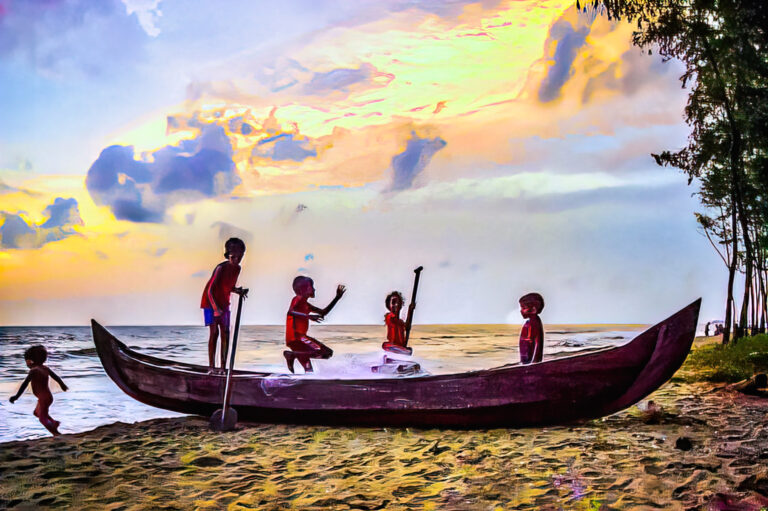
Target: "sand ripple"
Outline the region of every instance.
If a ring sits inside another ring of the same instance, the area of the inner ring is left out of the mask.
[[[231,433],[212,433],[202,418],[158,419],[132,425],[119,423],[76,435],[4,444],[0,450],[0,507],[30,508],[60,506],[82,509],[132,510],[137,509],[415,509],[434,510],[557,509],[730,509],[757,510],[768,505],[768,475],[763,468],[768,458],[768,400],[734,394],[708,385],[672,382],[651,397],[660,408],[652,417],[646,409],[634,408],[607,418],[560,427],[469,431],[311,427],[276,425],[245,425]]]

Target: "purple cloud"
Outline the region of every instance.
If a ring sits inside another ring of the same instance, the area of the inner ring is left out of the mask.
[[[299,138],[294,138],[294,134],[285,133],[261,140],[253,149],[252,154],[259,157],[266,157],[276,161],[280,161],[291,160],[299,162],[309,157],[316,157],[317,153],[316,149],[310,147],[308,140]]]
[[[436,137],[432,139],[426,138],[419,138],[414,132],[411,139],[408,142],[405,150],[392,158],[393,178],[389,191],[397,191],[411,188],[413,183],[414,178],[424,170],[436,152],[445,147],[447,143],[441,137]]]
[[[19,214],[0,212],[0,216],[4,221],[0,229],[0,247],[15,249],[27,249],[38,248],[47,243],[58,241],[70,236],[78,234],[72,227],[83,223],[79,213],[78,204],[75,198],[56,198],[53,203],[46,207],[44,214],[48,216],[47,220],[40,225],[36,225],[26,220]]]
[[[582,26],[576,31],[568,21],[561,19],[551,27],[547,46],[553,43],[557,45],[553,59],[554,63],[549,68],[547,74],[541,82],[538,92],[539,100],[544,103],[552,101],[559,97],[561,89],[573,73],[572,65],[579,49],[585,44],[586,37],[591,29],[587,26]]]
[[[70,225],[82,223],[79,213],[77,200],[73,198],[65,199],[58,196],[52,204],[47,206],[44,212],[49,218],[40,226],[43,228],[65,227]]]
[[[35,229],[28,224],[21,216],[10,213],[0,213],[4,219],[4,223],[0,228],[0,245],[4,248],[26,248],[33,244],[32,240],[35,234]]]
[[[240,181],[232,157],[232,147],[222,127],[207,124],[196,139],[182,141],[176,146],[167,146],[152,153],[146,161],[134,159],[134,149],[129,146],[111,146],[103,150],[99,157],[91,166],[86,177],[87,189],[96,203],[108,205],[117,219],[138,222],[163,222],[167,207],[179,202],[192,202],[203,198],[229,194]]]
[[[363,64],[358,68],[341,68],[322,73],[315,73],[312,78],[304,87],[304,92],[308,94],[325,94],[337,91],[347,91],[349,87],[355,84],[367,82],[371,79],[376,69],[371,64]]]

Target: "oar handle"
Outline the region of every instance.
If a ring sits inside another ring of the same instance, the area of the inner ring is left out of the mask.
[[[243,299],[243,293],[239,293],[238,308],[236,317],[234,333],[230,350],[230,362],[227,371],[225,389],[222,412],[222,424],[225,424],[225,419],[229,405],[231,392],[231,379],[233,368],[238,337]]]
[[[423,269],[423,266],[420,266],[414,270],[415,276],[414,284],[412,293],[411,302],[409,306],[408,313],[406,320],[405,331],[405,346],[407,347],[409,339],[410,333],[413,317],[413,312],[415,309],[416,299],[420,275]]]

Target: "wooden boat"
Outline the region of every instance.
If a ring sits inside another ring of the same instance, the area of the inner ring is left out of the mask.
[[[604,416],[617,412],[639,401],[668,381],[685,360],[694,339],[701,299],[641,333],[627,344],[545,361],[531,365],[512,364],[490,369],[454,374],[418,376],[409,378],[323,379],[244,371],[233,371],[231,403],[241,420],[261,422],[341,425],[440,427],[466,428],[545,425]],[[208,374],[208,367],[165,360],[138,353],[122,343],[92,319],[93,338],[101,361],[108,375],[128,395],[148,405],[184,413],[208,416],[221,406],[225,375]]]

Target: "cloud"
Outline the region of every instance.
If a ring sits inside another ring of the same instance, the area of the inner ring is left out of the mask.
[[[349,92],[352,87],[357,85],[368,86],[386,86],[394,79],[394,75],[380,72],[372,65],[368,63],[364,63],[357,68],[339,68],[326,72],[316,72],[309,81],[304,85],[303,90],[305,94],[316,95],[323,95],[340,92]]]
[[[664,62],[660,57],[651,58],[636,47],[632,47],[621,55],[619,61],[613,63],[602,72],[589,78],[582,93],[582,103],[588,103],[592,98],[594,94],[602,90],[610,90],[619,91],[626,96],[632,96],[648,85],[657,84],[661,77],[670,73],[678,68],[673,64]]]
[[[584,45],[590,30],[588,26],[582,26],[575,30],[571,23],[561,18],[551,28],[546,44],[547,49],[554,47],[554,53],[551,64],[546,75],[541,82],[538,92],[539,101],[546,103],[558,98],[562,87],[573,73],[572,65],[579,49]]]
[[[211,228],[219,228],[218,237],[220,241],[224,242],[232,237],[240,238],[242,240],[247,244],[251,242],[253,238],[252,234],[248,231],[222,221],[212,223]]]
[[[44,214],[50,218],[39,227],[46,228],[65,227],[71,225],[82,223],[79,213],[77,200],[73,198],[66,199],[59,197],[54,200],[54,203],[46,207]]]
[[[522,210],[532,213],[560,213],[605,204],[617,204],[623,207],[633,206],[645,207],[652,203],[656,208],[663,204],[672,204],[679,200],[681,190],[679,183],[671,184],[662,184],[653,183],[645,185],[632,184],[588,190],[583,190],[562,194],[547,194],[534,198],[521,198],[518,205]]]
[[[119,67],[136,58],[142,50],[141,44],[147,37],[135,19],[127,15],[117,2],[81,0],[26,0],[13,2],[0,15],[0,56],[16,58],[29,64],[37,71],[45,75],[64,76],[73,74],[98,75]]]
[[[393,178],[389,190],[394,191],[404,190],[412,187],[414,178],[424,170],[436,152],[446,146],[446,142],[439,137],[431,138],[421,138],[412,132],[412,137],[408,142],[405,150],[392,158]]]
[[[44,215],[48,217],[42,224],[37,225],[30,221],[25,220],[20,214],[0,212],[3,223],[0,227],[0,247],[15,249],[29,249],[38,248],[46,244],[64,239],[70,236],[79,234],[72,227],[83,224],[76,199],[72,198],[67,199],[58,197],[51,204],[45,208]]]
[[[252,155],[263,158],[269,158],[276,161],[290,160],[299,162],[309,157],[317,157],[317,151],[307,145],[310,143],[306,137],[294,138],[294,134],[287,133],[282,134],[260,140],[253,149]]]
[[[190,275],[194,278],[199,278],[208,277],[210,273],[210,272],[205,270],[201,270]]]
[[[133,147],[115,145],[104,149],[97,160],[91,165],[86,178],[86,187],[96,203],[109,206],[117,219],[135,222],[162,222],[167,208],[175,203],[189,202],[230,193],[240,181],[235,171],[229,139],[220,126],[208,125],[202,127],[197,138],[182,141],[176,146],[166,146],[154,152],[144,155],[142,160],[135,160]]]
[[[33,248],[35,244],[36,230],[27,223],[21,216],[9,213],[1,213],[4,222],[0,229],[0,245],[4,248]]]
[[[171,115],[167,117],[167,129],[169,133],[189,131],[196,132],[202,130],[210,141],[214,141],[214,133],[219,139],[217,144],[220,151],[234,156],[238,163],[247,163],[247,167],[255,169],[262,165],[273,165],[277,162],[291,166],[317,156],[323,139],[315,139],[302,135],[296,122],[280,122],[276,116],[277,108],[271,108],[269,115],[265,118],[257,118],[250,109],[225,107],[217,109],[198,110],[187,114]],[[237,147],[236,155],[232,150],[232,146]]]
[[[158,36],[161,32],[157,24],[162,13],[158,7],[160,0],[121,0],[126,8],[127,14],[130,15],[135,13],[140,25],[149,36],[154,37]]]
[[[489,8],[498,4],[498,0],[461,0],[394,0],[390,5],[390,10],[394,12],[410,9],[417,9],[429,13],[435,14],[443,18],[454,17],[458,16],[464,13],[464,8],[470,4],[481,4],[485,8]]]

